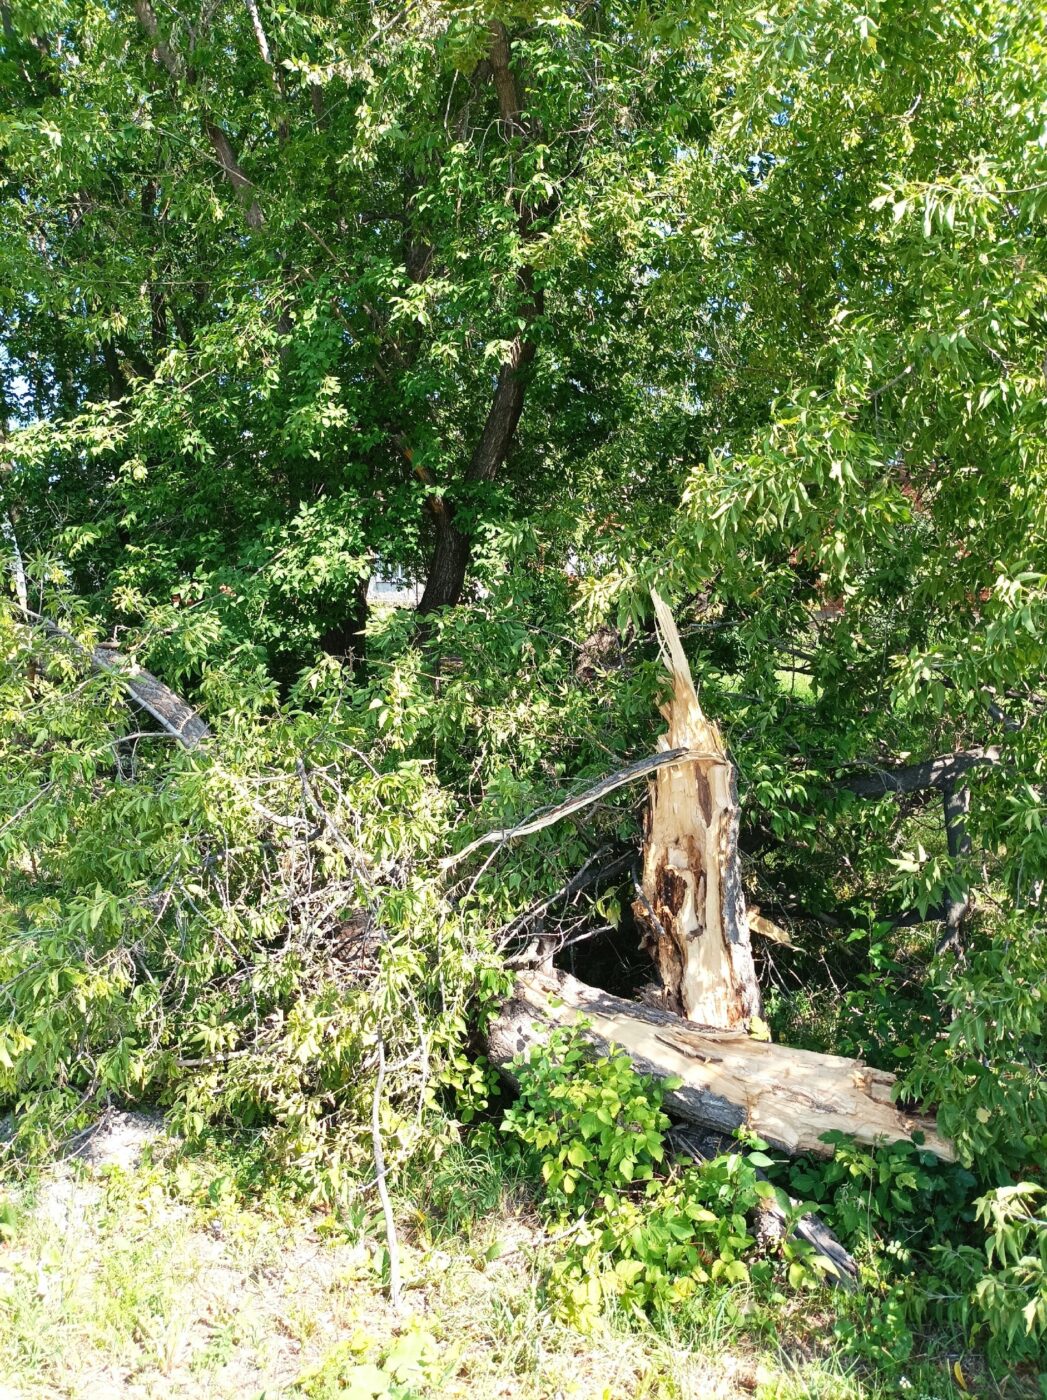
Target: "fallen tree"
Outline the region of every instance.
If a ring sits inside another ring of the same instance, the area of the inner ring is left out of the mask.
[[[785,1152],[832,1155],[824,1137],[835,1130],[868,1145],[918,1138],[928,1150],[949,1161],[954,1151],[930,1117],[900,1109],[893,1101],[895,1076],[852,1059],[771,1044],[759,1015],[760,997],[750,943],[750,928],[765,922],[746,911],[737,842],[739,819],[734,770],[717,726],[704,716],[673,619],[661,598],[653,596],[662,656],[672,675],[673,694],[662,710],[669,728],[659,741],[661,763],[648,760],[623,769],[632,777],[644,772],[650,779],[650,805],[645,828],[643,875],[634,910],[660,978],[657,1006],[623,1000],[547,966],[522,972],[487,1037],[492,1061],[511,1077],[516,1059],[545,1044],[556,1026],[578,1026],[601,1054],[624,1049],[640,1072],[667,1083],[665,1105],[678,1119],[727,1135],[745,1126]],[[585,795],[497,839],[538,829],[584,804]]]
[[[518,976],[513,992],[488,1030],[488,1046],[492,1061],[512,1079],[514,1061],[545,1044],[556,1027],[577,1026],[599,1054],[610,1054],[616,1047],[627,1053],[638,1071],[661,1081],[679,1079],[681,1084],[665,1090],[666,1111],[678,1119],[729,1135],[744,1126],[785,1152],[831,1155],[833,1149],[822,1140],[828,1132],[839,1131],[867,1144],[908,1140],[921,1133],[921,1145],[944,1160],[953,1160],[952,1145],[937,1133],[933,1118],[901,1109],[892,1102],[893,1075],[845,1057],[816,1053],[773,1044],[738,1030],[728,1031],[698,1027],[663,1008],[628,1001],[587,985],[563,972],[527,971]]]

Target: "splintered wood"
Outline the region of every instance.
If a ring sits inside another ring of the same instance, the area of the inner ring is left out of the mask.
[[[715,1028],[741,1027],[760,1012],[760,995],[753,960],[737,849],[739,816],[735,775],[717,725],[704,716],[673,618],[661,597],[652,591],[660,647],[673,681],[672,699],[661,709],[669,728],[659,741],[660,751],[687,749],[696,753],[694,760],[659,769],[652,778],[645,832],[642,892],[632,907],[644,934],[644,945],[660,970],[665,1006],[692,1021]]]
[[[952,1145],[937,1133],[934,1118],[902,1110],[891,1101],[895,1076],[848,1058],[805,1051],[757,1040],[741,1031],[714,1031],[698,1027],[658,1008],[623,1000],[559,972],[534,971],[519,975],[513,994],[488,1032],[488,1049],[494,1062],[512,1075],[513,1061],[546,1044],[554,1027],[580,1024],[598,1054],[624,1051],[640,1073],[682,1081],[665,1094],[665,1107],[673,1116],[728,1135],[743,1125],[788,1153],[831,1155],[833,1148],[821,1140],[830,1131],[840,1131],[865,1144],[906,1140],[921,1132],[925,1149],[948,1161],[954,1159]]]
[[[832,1153],[823,1136],[836,1130],[866,1144],[907,1140],[920,1133],[926,1149],[951,1161],[953,1146],[937,1133],[933,1118],[906,1111],[893,1103],[894,1076],[851,1059],[779,1046],[751,1035],[761,1002],[750,944],[750,930],[788,944],[789,935],[745,906],[738,857],[739,813],[734,772],[717,726],[703,714],[676,628],[663,600],[653,594],[661,652],[674,680],[672,698],[662,710],[669,728],[658,744],[663,763],[651,768],[642,883],[634,908],[647,947],[661,972],[661,1006],[625,1001],[557,971],[525,971],[487,1034],[490,1058],[512,1080],[522,1057],[541,1053],[555,1027],[578,1026],[598,1054],[626,1053],[638,1071],[668,1082],[664,1104],[674,1116],[727,1136],[744,1126],[789,1153]],[[591,799],[591,792],[545,815],[543,824]]]

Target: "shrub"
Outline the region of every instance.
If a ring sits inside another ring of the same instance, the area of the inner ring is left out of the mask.
[[[521,1097],[504,1116],[502,1128],[546,1187],[544,1209],[561,1229],[566,1221],[565,1244],[550,1272],[549,1290],[559,1312],[577,1325],[588,1326],[602,1308],[612,1303],[629,1311],[663,1313],[680,1305],[704,1284],[743,1284],[750,1278],[746,1259],[755,1244],[745,1218],[767,1185],[758,1181],[754,1162],[740,1154],[727,1154],[697,1169],[672,1169],[665,1135],[670,1123],[662,1108],[663,1085],[638,1074],[625,1054],[594,1058],[578,1028],[555,1030],[546,1049],[515,1065]]]

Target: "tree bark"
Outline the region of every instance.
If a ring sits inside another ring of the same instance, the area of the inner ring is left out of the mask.
[[[532,268],[525,264],[518,269],[515,280],[524,300],[519,313],[526,329],[517,333],[499,370],[493,397],[463,480],[469,485],[493,481],[506,460],[523,410],[527,370],[537,351],[530,327],[544,313],[544,292],[536,287]],[[436,531],[434,551],[418,612],[425,615],[439,608],[457,604],[463,592],[471,551],[471,540],[455,522],[453,503],[445,498],[430,497],[429,505]],[[523,91],[512,65],[511,40],[502,21],[492,21],[489,27],[488,62],[499,105],[500,123],[503,136],[530,135],[523,114]],[[522,241],[531,240],[537,211],[522,203],[517,206],[518,229]]]
[[[741,1026],[760,1013],[760,994],[753,960],[738,855],[739,812],[734,771],[718,728],[703,713],[673,619],[662,599],[654,592],[655,615],[663,657],[674,678],[672,700],[661,709],[669,729],[659,740],[659,750],[691,750],[694,761],[663,767],[652,776],[645,834],[642,889],[632,909],[645,932],[644,943],[659,969],[666,1007],[694,1022],[725,1029]]]
[[[972,848],[970,836],[966,827],[966,817],[970,808],[970,788],[956,787],[950,780],[942,784],[943,809],[949,856],[958,868],[969,860]],[[961,896],[947,888],[944,897],[944,931],[935,951],[940,953],[950,949],[958,951],[962,948],[964,925],[973,903],[970,891],[965,887]]]
[[[952,783],[975,767],[998,766],[1004,761],[1004,754],[1000,746],[979,746],[929,759],[915,764],[877,769],[874,773],[858,775],[840,780],[838,787],[864,798],[876,798],[893,793],[904,794]]]
[[[704,1030],[660,1008],[622,1000],[560,972],[532,971],[519,975],[513,992],[488,1030],[487,1047],[493,1063],[514,1080],[514,1061],[544,1047],[555,1027],[575,1026],[600,1056],[623,1050],[640,1073],[662,1080],[679,1079],[679,1087],[665,1089],[665,1110],[677,1118],[728,1135],[743,1126],[789,1154],[832,1155],[833,1147],[821,1139],[832,1130],[842,1132],[865,1144],[911,1140],[915,1132],[923,1135],[922,1147],[947,1161],[955,1158],[952,1144],[938,1134],[933,1118],[900,1109],[891,1102],[895,1076],[848,1058],[805,1051],[757,1040],[743,1032]]]

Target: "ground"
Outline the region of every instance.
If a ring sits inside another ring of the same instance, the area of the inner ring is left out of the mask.
[[[246,1203],[216,1160],[179,1153],[157,1118],[111,1111],[68,1157],[28,1182],[9,1185],[0,1220],[0,1400],[67,1396],[82,1400],[271,1400],[286,1396],[405,1400],[431,1396],[549,1400],[559,1397],[796,1400],[801,1396],[866,1400],[899,1393],[849,1373],[817,1345],[817,1317],[812,1318],[811,1345],[754,1347],[728,1316],[710,1317],[706,1335],[686,1345],[650,1330],[609,1325],[586,1336],[554,1322],[541,1305],[542,1234],[526,1203],[504,1200],[476,1226],[432,1239],[423,1219],[401,1218],[405,1297],[399,1316],[386,1302],[375,1246],[330,1216],[269,1197]],[[956,1393],[944,1368],[940,1380],[902,1383],[911,1400],[939,1400]]]

